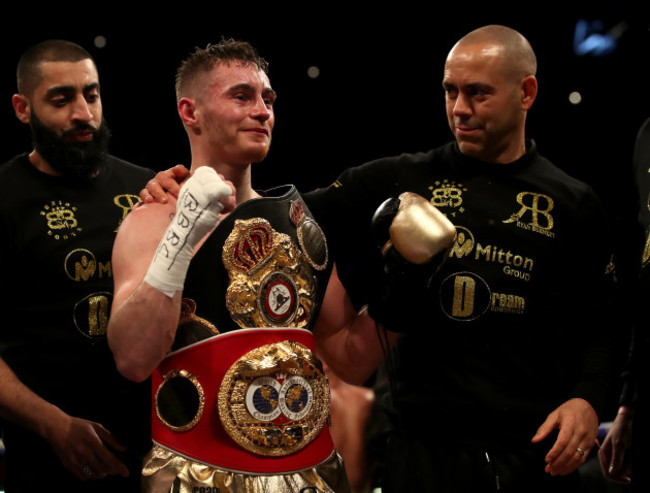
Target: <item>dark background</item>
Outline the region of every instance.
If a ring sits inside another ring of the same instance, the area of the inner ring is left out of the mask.
[[[650,18],[644,6],[626,2],[544,2],[511,4],[459,2],[452,4],[394,2],[385,5],[356,3],[299,3],[293,9],[277,4],[176,2],[175,7],[108,4],[104,7],[63,4],[43,10],[25,2],[5,10],[6,26],[1,35],[4,72],[0,78],[4,136],[0,162],[30,148],[29,130],[14,117],[10,99],[15,90],[15,67],[19,54],[33,43],[53,37],[73,40],[91,51],[99,68],[105,116],[113,132],[112,153],[158,171],[177,163],[189,163],[188,141],[176,114],[173,86],[176,67],[195,47],[218,41],[223,36],[251,41],[270,63],[270,79],[278,96],[273,148],[265,162],[254,166],[254,184],[258,189],[290,182],[305,190],[328,184],[345,168],[382,156],[429,149],[452,138],[446,122],[441,81],[445,56],[456,40],[470,30],[488,23],[506,24],[519,30],[530,40],[538,56],[540,93],[528,119],[528,135],[535,138],[542,153],[563,169],[593,185],[611,211],[624,214],[633,197],[630,179],[631,159],[635,133],[649,113],[648,81]],[[619,32],[616,49],[606,54],[578,56],[573,49],[576,25],[581,19],[602,23],[593,33],[603,35]],[[583,102],[575,106],[568,101],[571,91],[580,91]],[[306,73],[311,66],[319,67],[320,77],[311,79]],[[107,39],[103,49],[93,45],[97,35]]]
[[[15,69],[20,53],[32,44],[50,38],[69,39],[87,48],[96,59],[101,79],[104,114],[113,132],[112,154],[157,170],[190,161],[187,139],[176,113],[173,84],[176,67],[193,49],[226,36],[251,41],[270,63],[270,79],[278,95],[273,147],[265,162],[255,165],[253,184],[259,189],[292,182],[302,191],[329,184],[344,169],[379,157],[433,148],[452,139],[446,121],[441,80],[445,56],[457,39],[474,28],[494,22],[516,28],[530,40],[538,56],[540,93],[528,117],[528,136],[536,139],[540,152],[564,170],[593,185],[614,220],[614,235],[625,274],[637,258],[627,254],[635,224],[635,194],[630,174],[635,133],[650,113],[650,92],[648,70],[650,63],[650,18],[646,1],[536,2],[395,2],[373,3],[297,2],[290,8],[283,2],[179,2],[119,3],[29,2],[21,0],[2,6],[0,97],[2,139],[0,163],[31,148],[29,130],[15,118],[10,98],[15,91]],[[596,23],[592,35],[618,33],[616,49],[598,56],[593,52],[580,56],[573,50],[576,25],[583,20]],[[576,106],[568,101],[570,92],[579,90],[583,101]],[[306,74],[309,67],[318,66],[321,75],[314,79]],[[94,45],[96,36],[106,37],[105,48]],[[579,252],[568,252],[579,262]]]

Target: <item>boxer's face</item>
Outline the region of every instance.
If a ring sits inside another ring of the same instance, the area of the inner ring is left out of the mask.
[[[241,66],[235,62],[230,65],[220,64],[213,69],[210,79],[211,83],[197,102],[197,114],[200,120],[200,127],[206,134],[212,155],[224,163],[245,165],[263,160],[269,151],[275,118],[273,108],[276,97],[266,74],[254,65]]]

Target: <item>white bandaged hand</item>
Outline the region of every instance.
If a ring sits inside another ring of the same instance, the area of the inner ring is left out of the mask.
[[[230,196],[232,192],[231,188],[223,182],[214,169],[208,166],[202,166],[196,170],[180,190],[176,208],[176,212],[161,241],[143,281],[172,298],[175,292],[183,289],[186,274],[196,246],[200,240],[218,224],[223,206],[220,199]]]

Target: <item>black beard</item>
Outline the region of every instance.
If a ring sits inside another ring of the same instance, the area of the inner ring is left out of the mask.
[[[32,111],[30,118],[30,125],[34,147],[41,157],[57,172],[78,180],[87,180],[97,175],[101,170],[105,161],[111,133],[104,119],[98,129],[94,130],[92,126],[82,123],[76,125],[62,136],[58,135],[38,119]],[[94,138],[87,142],[68,142],[65,134],[80,130],[93,130]]]

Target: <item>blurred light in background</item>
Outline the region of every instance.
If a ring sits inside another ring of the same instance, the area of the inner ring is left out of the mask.
[[[605,32],[605,26],[603,21],[599,19],[593,20],[579,19],[576,23],[574,34],[574,53],[578,56],[592,55],[593,56],[602,56],[610,54],[614,52],[618,46],[618,40],[628,27],[625,21],[619,22],[610,29]]]
[[[581,103],[582,101],[582,96],[579,91],[574,91],[570,93],[569,98],[570,103],[577,105]]]
[[[107,39],[103,36],[99,35],[95,37],[94,42],[95,47],[100,48],[100,49],[105,47],[107,43]]]

